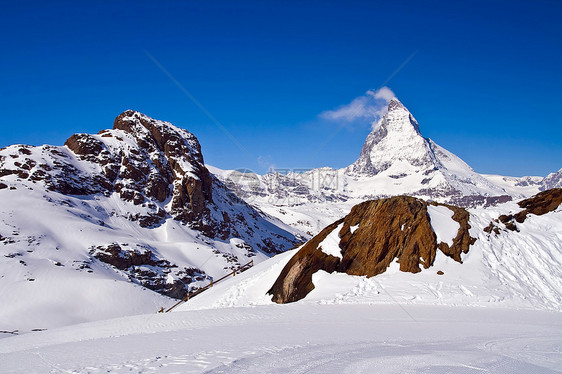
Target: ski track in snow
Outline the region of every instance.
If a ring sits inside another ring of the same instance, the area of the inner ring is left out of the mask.
[[[161,315],[143,315],[72,326],[44,332],[0,339],[0,372],[5,373],[298,373],[454,373],[556,373],[562,366],[562,319],[559,312],[519,311],[501,309],[408,306],[408,315],[397,305],[328,305],[294,304],[282,306],[274,305],[246,308],[233,308],[172,313]]]

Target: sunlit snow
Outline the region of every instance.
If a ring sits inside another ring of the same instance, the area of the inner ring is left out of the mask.
[[[456,236],[460,226],[458,222],[452,219],[454,212],[445,206],[437,206],[429,205],[427,208],[431,225],[437,237],[437,243],[443,242],[451,246],[453,245],[453,241]]]
[[[343,222],[333,230],[326,237],[318,246],[325,254],[340,258],[343,258],[339,245],[340,241],[339,233],[343,226]]]

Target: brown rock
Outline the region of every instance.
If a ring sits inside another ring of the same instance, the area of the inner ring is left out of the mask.
[[[319,234],[304,245],[285,267],[269,292],[277,303],[293,302],[304,298],[314,287],[311,276],[320,269],[331,273],[335,271],[344,273],[371,277],[383,273],[394,260],[398,259],[401,271],[416,273],[421,271],[420,266],[427,269],[433,264],[437,249],[457,261],[461,263],[461,253],[467,253],[470,245],[476,240],[469,235],[469,213],[462,208],[445,205],[454,212],[453,219],[459,223],[460,227],[451,247],[444,243],[437,244],[436,236],[431,226],[427,210],[428,202],[411,197],[400,196],[390,198],[365,202],[354,206],[347,216],[327,227]],[[339,233],[342,259],[325,254],[318,246],[340,223],[344,223]],[[353,233],[351,228],[355,226],[359,226]]]
[[[151,175],[146,184],[145,190],[148,196],[152,197],[161,202],[165,200],[170,192],[168,186],[173,184],[171,214],[174,218],[191,223],[203,222],[202,217],[208,213],[207,205],[212,201],[212,178],[205,166],[199,143],[193,134],[176,128],[171,125],[163,126],[156,121],[138,112],[128,110],[119,115],[114,121],[114,129],[119,129],[132,134],[141,148],[147,151],[155,151],[163,155],[164,159],[154,159],[153,164],[158,168],[159,173]],[[134,166],[128,161],[124,161],[129,178],[136,180],[148,174],[145,170],[141,170]],[[193,170],[183,170],[181,165],[184,160],[191,166]]]
[[[523,223],[526,219],[528,214],[542,215],[557,209],[562,202],[562,189],[558,188],[548,190],[537,194],[530,198],[520,201],[518,204],[523,210],[515,214],[503,215],[498,216],[498,220],[504,224],[506,228],[512,231],[519,231],[515,221],[518,223]],[[493,227],[493,221],[489,224]]]
[[[517,204],[524,210],[514,215],[515,220],[520,223],[524,222],[528,213],[538,215],[542,215],[557,209],[562,202],[562,188],[556,188],[542,192],[528,199],[522,200]]]
[[[93,156],[91,157],[87,157],[84,159],[94,159],[102,151],[104,147],[102,143],[91,135],[87,134],[74,134],[65,142],[65,146],[66,146],[77,155],[84,156]]]

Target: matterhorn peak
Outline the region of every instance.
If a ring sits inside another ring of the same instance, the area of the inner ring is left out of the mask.
[[[346,170],[352,174],[374,175],[389,169],[393,164],[400,163],[418,167],[422,159],[424,164],[429,163],[433,169],[434,156],[425,138],[421,135],[417,121],[397,98],[393,97],[389,102],[387,112],[376,124],[364,143],[359,159]]]
[[[421,136],[418,123],[407,108],[400,102],[398,98],[394,97],[389,100],[385,115],[373,125],[373,130],[369,136],[379,138],[385,137],[389,135],[394,135],[403,137],[409,134],[413,136]]]
[[[394,194],[403,186],[419,186],[414,195],[435,197],[477,195],[502,195],[506,193],[502,188],[493,185],[484,178],[476,173],[463,161],[453,154],[422,135],[417,122],[410,112],[397,98],[393,97],[389,102],[386,114],[377,122],[372,131],[367,137],[358,159],[345,169],[345,173],[354,177],[376,177],[382,186],[394,186],[388,191]]]
[[[406,111],[408,111],[406,107],[399,101],[397,97],[394,97],[390,99],[388,106],[388,112],[390,112],[398,109],[402,109]]]

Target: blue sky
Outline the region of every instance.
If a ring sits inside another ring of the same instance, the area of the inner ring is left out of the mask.
[[[94,132],[111,127],[115,116],[130,108],[188,129],[200,139],[206,163],[225,169],[247,168],[262,172],[272,165],[279,168],[342,167],[354,162],[371,127],[368,118],[343,124],[319,116],[386,84],[417,118],[423,134],[461,157],[478,172],[511,175],[544,175],[562,168],[562,120],[559,111],[562,100],[562,3],[558,1],[485,1],[445,2],[391,1],[227,2],[185,2],[171,1],[97,1],[3,2],[0,18],[1,33],[0,86],[0,148],[15,143],[62,145],[73,132]],[[203,106],[220,125],[206,115],[155,63],[151,56]],[[232,140],[221,128],[225,128],[237,141]]]

